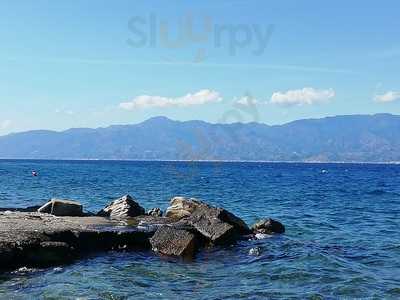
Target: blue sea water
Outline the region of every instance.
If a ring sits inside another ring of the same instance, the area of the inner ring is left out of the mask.
[[[286,234],[256,241],[244,241],[232,247],[211,249],[200,252],[192,262],[161,258],[149,252],[112,252],[93,255],[68,266],[39,270],[24,270],[0,275],[0,299],[9,299],[356,299],[400,299],[400,165],[342,164],[226,163],[206,162],[129,162],[107,161],[0,161],[0,207],[22,207],[40,204],[53,197],[67,198],[81,201],[89,211],[96,211],[113,199],[127,193],[132,194],[145,208],[160,207],[165,209],[171,197],[179,195],[199,198],[212,204],[224,207],[251,223],[262,217],[272,217],[286,224]],[[260,256],[249,255],[249,250],[257,246],[262,249]],[[39,171],[39,177],[32,177],[31,170]]]

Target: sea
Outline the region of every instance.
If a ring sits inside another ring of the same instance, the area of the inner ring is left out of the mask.
[[[244,219],[250,225],[260,219],[270,217],[281,221],[286,227],[286,233],[259,240],[242,241],[229,247],[218,247],[200,251],[192,261],[161,257],[149,251],[97,253],[69,265],[43,269],[24,268],[0,274],[0,299],[400,299],[400,164],[336,164],[302,163],[222,162],[122,161],[62,161],[0,160],[0,207],[24,207],[42,204],[53,197],[80,201],[87,211],[96,212],[112,200],[129,193],[146,209],[157,207],[165,209],[173,196],[195,197],[214,205],[223,207]],[[31,176],[34,169],[40,176]],[[258,247],[258,253],[249,250]]]

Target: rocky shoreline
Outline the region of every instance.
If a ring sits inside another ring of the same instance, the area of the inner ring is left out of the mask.
[[[96,214],[88,213],[83,213],[82,205],[73,201],[54,199],[40,207],[33,207],[22,209],[0,209],[0,270],[7,270],[23,267],[47,267],[67,264],[90,253],[112,250],[131,251],[139,249],[150,249],[160,255],[174,256],[187,258],[191,258],[203,248],[233,244],[241,239],[251,239],[261,235],[269,234],[284,233],[285,229],[283,225],[277,221],[270,219],[265,219],[258,222],[251,228],[241,219],[223,208],[214,207],[193,198],[174,197],[164,216],[161,210],[156,208],[146,212],[131,196],[127,195],[110,203]]]

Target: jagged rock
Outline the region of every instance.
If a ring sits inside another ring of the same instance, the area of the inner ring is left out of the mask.
[[[152,247],[153,251],[164,255],[173,256],[192,257],[196,250],[196,246],[197,240],[195,234],[183,229],[181,229],[169,226],[163,226],[158,229],[154,235],[150,240]]]
[[[285,228],[283,224],[278,221],[268,218],[270,219],[264,219],[259,221],[255,224],[252,227],[253,232],[256,234],[269,234],[276,233],[281,234],[285,232]]]
[[[167,210],[167,217],[181,220],[180,224],[186,224],[193,227],[213,244],[224,244],[234,242],[242,235],[250,233],[250,230],[244,221],[224,209],[210,206],[203,202],[192,198],[175,197],[171,201],[171,205]]]
[[[165,216],[170,218],[178,220],[182,219],[182,218],[190,216],[196,208],[202,204],[201,202],[194,198],[176,197],[174,197],[170,202],[170,206],[167,208]]]
[[[56,199],[52,199],[37,210],[40,213],[46,213],[51,214],[57,216],[82,216],[83,214],[83,210],[82,206],[79,202],[67,200]]]
[[[97,215],[105,217],[118,218],[123,218],[140,216],[145,214],[145,210],[129,195],[124,196],[115,200],[108,205],[100,211]]]
[[[161,209],[159,208],[154,208],[150,210],[147,213],[147,215],[155,217],[162,217],[163,213]]]

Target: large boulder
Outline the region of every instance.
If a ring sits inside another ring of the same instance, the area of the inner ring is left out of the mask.
[[[57,216],[82,216],[83,214],[83,209],[82,205],[78,202],[69,200],[53,199],[52,199],[37,210],[40,213],[46,213],[51,214]]]
[[[190,216],[196,208],[203,204],[203,203],[194,198],[176,197],[175,197],[171,199],[170,204],[166,211],[165,216],[173,219],[178,220],[182,219],[182,218]]]
[[[122,197],[113,201],[99,212],[97,215],[105,217],[116,218],[123,218],[134,217],[138,216],[145,215],[145,209],[138,204],[130,195],[126,195]]]
[[[166,216],[176,220],[180,220],[179,224],[186,224],[193,227],[202,235],[213,244],[225,244],[233,242],[240,238],[241,235],[249,234],[251,232],[245,222],[236,216],[224,209],[210,206],[203,202],[192,198],[175,197],[171,201],[171,205],[167,210]]]
[[[192,257],[196,250],[197,239],[195,234],[187,230],[182,229],[169,226],[163,226],[158,229],[150,240],[152,247],[153,251],[165,255],[171,256],[175,256]]]
[[[263,219],[259,221],[252,226],[252,229],[255,234],[271,234],[276,233],[281,234],[285,232],[285,228],[283,224],[278,221],[277,221],[270,218],[268,219]]]

